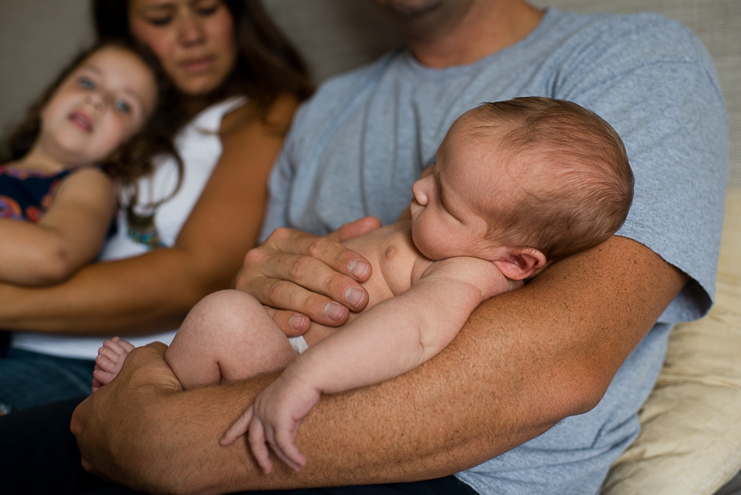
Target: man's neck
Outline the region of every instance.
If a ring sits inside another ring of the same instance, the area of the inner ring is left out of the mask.
[[[423,65],[433,68],[442,68],[470,64],[515,44],[525,38],[536,28],[543,16],[543,12],[520,0],[482,0],[475,3],[463,18],[449,29],[434,33],[414,33],[408,31],[404,33],[409,47],[416,59]]]

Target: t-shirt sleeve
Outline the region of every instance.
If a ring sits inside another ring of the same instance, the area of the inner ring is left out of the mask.
[[[716,72],[709,54],[689,30],[676,22],[654,15],[642,15],[640,22],[616,22],[603,26],[597,41],[578,56],[559,85],[558,97],[574,101],[594,111],[612,125],[623,139],[636,180],[634,199],[626,222],[617,234],[636,240],[688,275],[691,279],[658,320],[670,323],[697,319],[708,311],[713,301],[723,218],[729,152],[727,119]]]
[[[288,208],[291,188],[295,172],[293,167],[292,152],[296,145],[295,141],[297,134],[296,129],[300,127],[302,112],[306,110],[304,105],[296,113],[291,127],[269,177],[268,184],[268,198],[260,234],[258,239],[261,244],[277,228],[288,225]]]

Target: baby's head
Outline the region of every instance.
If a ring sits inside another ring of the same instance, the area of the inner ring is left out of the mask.
[[[513,279],[524,279],[535,275],[549,263],[594,246],[606,240],[617,231],[625,219],[632,200],[633,178],[623,144],[617,133],[600,117],[574,103],[547,98],[529,97],[481,105],[464,114],[452,125],[438,151],[437,163],[413,187],[414,197],[411,207],[414,242],[423,254],[433,260],[457,256],[471,256],[494,261],[506,276]]]
[[[68,168],[96,164],[106,158],[143,128],[154,111],[158,96],[158,82],[151,64],[133,47],[120,42],[104,42],[80,54],[60,75],[30,110],[27,118],[10,138],[12,158],[17,159],[36,147]]]

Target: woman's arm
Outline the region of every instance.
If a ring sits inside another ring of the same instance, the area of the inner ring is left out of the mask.
[[[113,215],[115,203],[114,184],[103,172],[94,168],[87,168],[74,173],[63,180],[54,193],[52,204],[38,223],[26,222],[2,218],[0,224],[0,281],[24,285],[47,285],[62,281],[83,265],[93,259],[102,246]]]
[[[0,328],[8,329],[67,333],[142,334],[176,327],[193,304],[212,291],[228,287],[232,282],[246,251],[254,246],[261,222],[266,195],[266,181],[273,162],[283,142],[283,135],[275,132],[275,128],[287,127],[298,102],[290,95],[278,99],[269,112],[268,121],[278,125],[269,125],[258,119],[228,131],[222,137],[223,153],[210,179],[172,248],[154,250],[143,255],[121,260],[88,265],[62,284],[41,288],[25,288],[0,284],[0,299],[13,303],[0,305]],[[254,109],[248,105],[227,116],[221,128],[232,129],[235,122]]]
[[[526,287],[485,301],[472,315],[455,340],[436,357],[412,371],[383,384],[325,397],[301,424],[296,443],[308,460],[299,474],[278,463],[274,474],[263,476],[242,440],[227,448],[218,446],[220,435],[276,376],[263,376],[243,383],[181,392],[162,359],[164,348],[146,347],[131,353],[119,377],[84,402],[76,411],[72,424],[87,467],[138,490],[184,493],[219,493],[247,489],[407,481],[443,476],[477,465],[541,434],[564,417],[588,411],[598,403],[617,370],[687,280],[686,276],[640,243],[615,236],[601,246],[556,263]]]

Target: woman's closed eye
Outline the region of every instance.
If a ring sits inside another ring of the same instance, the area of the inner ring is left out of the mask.
[[[153,26],[158,27],[162,27],[166,26],[170,24],[174,18],[174,16],[170,14],[164,15],[152,15],[145,18],[146,22]]]
[[[206,17],[210,16],[216,13],[223,4],[221,0],[203,0],[196,3],[195,10],[199,15]]]

